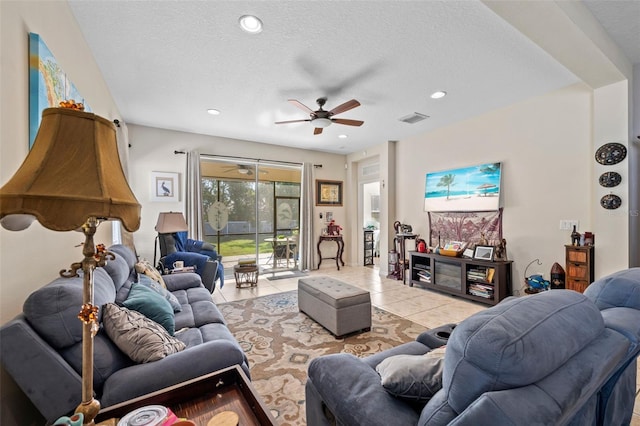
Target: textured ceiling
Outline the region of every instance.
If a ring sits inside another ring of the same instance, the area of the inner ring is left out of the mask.
[[[400,140],[575,83],[579,79],[479,1],[83,1],[70,0],[70,4],[125,122],[149,126],[345,154],[390,140]],[[326,110],[355,97],[362,105],[335,117],[365,121],[361,128],[334,124],[313,136],[313,125],[306,123],[277,125],[273,122],[308,118],[308,114],[287,102],[291,97],[316,110],[315,99],[327,96]],[[252,13],[264,21],[264,30],[258,35],[245,34],[238,26],[239,16]],[[417,112],[431,117],[415,124],[401,123],[400,118]],[[444,99],[434,100],[428,96],[438,89],[449,93]],[[207,114],[208,107],[222,111],[217,117]]]

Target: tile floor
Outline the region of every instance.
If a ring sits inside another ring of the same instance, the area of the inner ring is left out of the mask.
[[[379,276],[379,269],[375,267],[343,267],[339,272],[333,267],[328,265],[322,269],[310,271],[310,275],[324,275],[331,276],[367,290],[371,293],[372,304],[395,314],[406,318],[427,328],[433,328],[446,323],[456,323],[475,313],[487,308],[488,306],[417,287],[409,287],[400,281],[388,279]],[[298,277],[271,281],[260,275],[257,287],[236,288],[233,278],[227,279],[224,287],[215,291],[213,295],[214,302],[219,303],[268,295],[297,289]],[[636,401],[631,426],[640,426],[640,379],[636,386]],[[640,363],[637,370],[640,378]]]

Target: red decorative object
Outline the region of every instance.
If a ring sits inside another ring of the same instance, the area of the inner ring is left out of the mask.
[[[335,223],[335,220],[331,220],[328,225],[327,227],[327,231],[328,235],[340,235],[340,232],[343,228]]]

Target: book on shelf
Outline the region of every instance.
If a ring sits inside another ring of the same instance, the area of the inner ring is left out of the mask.
[[[491,283],[493,282],[495,272],[495,268],[472,268],[467,271],[467,278],[472,281],[479,281]]]

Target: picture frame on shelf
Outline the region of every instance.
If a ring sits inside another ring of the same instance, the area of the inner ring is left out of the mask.
[[[496,247],[492,246],[477,245],[475,248],[473,258],[479,260],[493,261],[494,252],[495,248]]]
[[[316,206],[343,206],[343,181],[323,180],[316,179]]]

